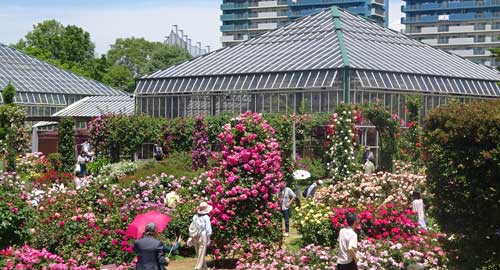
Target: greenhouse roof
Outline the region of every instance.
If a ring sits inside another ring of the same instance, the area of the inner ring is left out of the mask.
[[[65,105],[66,101],[63,96],[68,94],[94,96],[113,95],[127,95],[123,91],[117,90],[96,81],[82,77],[71,72],[63,70],[51,64],[27,55],[13,48],[0,44],[0,89],[3,89],[10,81],[16,88],[17,94],[15,98],[15,103],[55,104]]]
[[[293,89],[325,87],[332,86],[339,72],[345,67],[352,69],[364,88],[372,88],[408,90],[487,96],[500,96],[500,90],[496,84],[500,79],[500,74],[495,70],[415,40],[401,33],[383,27],[368,19],[334,7],[294,21],[286,25],[231,47],[227,47],[169,68],[152,73],[139,79],[136,89],[136,94],[145,95],[164,93],[185,93],[215,91],[233,91]]]
[[[52,116],[57,117],[88,117],[88,118],[100,116],[106,114],[121,114],[132,115],[134,112],[135,100],[133,96],[93,96],[91,97],[86,97],[78,101],[59,111]]]

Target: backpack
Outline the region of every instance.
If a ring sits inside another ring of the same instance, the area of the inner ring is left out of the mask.
[[[193,238],[198,237],[200,237],[202,233],[205,229],[205,224],[204,222],[198,214],[197,214],[193,216],[193,219],[189,227],[189,237]]]

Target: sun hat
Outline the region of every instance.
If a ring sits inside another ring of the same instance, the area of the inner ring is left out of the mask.
[[[202,215],[207,214],[211,212],[213,208],[210,204],[209,206],[206,202],[201,202],[197,209],[197,213]]]
[[[318,185],[322,185],[323,183],[323,181],[322,180],[318,180],[317,183]]]

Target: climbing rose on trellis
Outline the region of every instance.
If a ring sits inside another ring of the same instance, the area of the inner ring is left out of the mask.
[[[255,242],[274,243],[279,242],[281,238],[281,219],[279,213],[280,209],[275,196],[279,191],[282,181],[280,147],[274,135],[274,129],[262,118],[261,114],[247,112],[239,117],[232,119],[229,124],[224,125],[223,130],[218,136],[221,146],[221,152],[212,154],[218,163],[209,173],[209,183],[207,187],[211,200],[210,204],[214,206],[211,216],[215,231],[213,237],[214,254],[218,257],[227,257],[235,247],[246,249],[250,240]]]
[[[330,119],[327,128],[327,137],[329,149],[327,151],[327,155],[328,159],[327,163],[327,167],[332,178],[336,181],[345,179],[355,173],[358,168],[358,166],[354,157],[354,147],[356,144],[357,134],[356,123],[360,123],[362,119],[361,115],[359,111],[353,111],[349,109],[344,109],[330,116]]]
[[[208,140],[207,131],[206,133],[207,128],[206,121],[200,117],[195,119],[195,129],[193,135],[193,146],[192,155],[193,169],[196,170],[200,168],[205,168],[208,164],[208,158],[210,154],[209,150],[207,148]]]

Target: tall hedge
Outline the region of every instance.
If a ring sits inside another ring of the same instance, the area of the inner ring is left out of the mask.
[[[439,223],[444,231],[453,235],[449,243],[450,251],[457,252],[451,257],[460,269],[496,269],[493,265],[500,266],[500,101],[493,101],[464,104],[453,103],[439,108],[431,112],[424,121],[424,145],[426,153],[426,162],[430,187],[435,195],[433,203]]]
[[[59,139],[59,154],[60,152],[62,157],[61,161],[62,165],[61,167],[61,171],[66,172],[72,172],[74,167],[76,163],[75,140],[75,130],[74,132],[75,120],[72,118],[62,118],[58,125]]]

